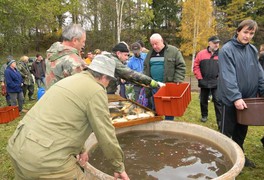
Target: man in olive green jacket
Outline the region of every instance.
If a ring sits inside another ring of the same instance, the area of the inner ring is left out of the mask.
[[[150,41],[152,48],[148,53],[146,58],[144,62],[144,69],[143,73],[156,81],[166,83],[170,82],[179,83],[183,82],[185,78],[186,65],[182,55],[180,51],[174,46],[166,44],[163,39],[161,35],[157,33],[155,33],[150,37]],[[153,100],[152,96],[149,102],[150,106],[152,105],[153,106],[149,108],[155,109]],[[168,120],[172,120],[175,119],[171,116],[164,117]],[[152,90],[152,93],[149,93],[149,96],[155,94],[157,90]]]
[[[123,41],[119,43],[112,49],[112,54],[104,54],[114,60],[115,60],[116,63],[115,76],[118,80],[111,80],[108,87],[107,88],[107,93],[109,94],[113,94],[116,92],[117,88],[121,81],[121,79],[130,82],[140,85],[143,85],[148,86],[152,88],[156,88],[160,86],[163,86],[163,83],[158,82],[147,76],[141,73],[131,70],[126,64],[125,66],[125,61],[127,61],[129,56],[129,49],[128,45],[124,42]]]
[[[34,100],[35,98],[33,97],[34,91],[34,81],[33,76],[30,71],[29,64],[28,66],[29,58],[28,56],[22,56],[17,64],[17,68],[21,75],[23,79],[23,85],[22,89],[23,89],[24,98],[26,98],[27,92],[28,90],[28,96],[29,100]]]
[[[16,130],[9,140],[7,149],[11,157],[15,171],[15,179],[83,179],[86,177],[77,163],[77,160],[81,166],[85,166],[88,159],[88,153],[82,150],[84,144],[89,135],[94,132],[99,144],[102,149],[105,156],[111,163],[115,178],[120,178],[125,180],[129,179],[125,171],[123,152],[120,147],[115,134],[115,129],[112,124],[108,107],[108,100],[105,88],[108,84],[110,79],[114,78],[115,61],[102,55],[98,55],[89,66],[88,70],[63,79],[53,85],[33,107],[25,116],[18,126]]]

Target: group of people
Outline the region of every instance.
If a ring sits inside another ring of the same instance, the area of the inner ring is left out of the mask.
[[[198,85],[201,89],[200,94],[201,121],[206,123],[208,114],[208,96],[210,91],[212,93],[216,117],[218,128],[222,133],[231,138],[244,150],[243,146],[248,130],[248,126],[237,123],[237,116],[236,111],[242,110],[247,108],[247,104],[242,100],[245,98],[251,98],[259,96],[264,97],[264,76],[262,64],[263,64],[263,54],[262,50],[264,47],[261,46],[259,55],[257,49],[250,42],[254,36],[258,28],[258,26],[256,22],[252,20],[244,20],[238,25],[234,37],[223,45],[223,46],[219,51],[219,45],[220,39],[216,36],[208,38],[209,45],[206,49],[199,52],[196,57],[194,62],[193,71],[198,81]],[[245,166],[250,167],[255,167],[254,163],[246,157]],[[264,137],[261,140],[264,147]]]
[[[130,49],[126,42],[121,42],[114,46],[111,53],[104,53],[93,57],[88,66],[79,54],[85,45],[86,33],[80,25],[74,24],[65,28],[62,34],[62,42],[56,42],[47,50],[46,67],[46,93],[30,110],[24,117],[9,140],[7,149],[10,155],[15,171],[15,179],[84,179],[85,177],[81,167],[85,165],[89,158],[88,153],[83,147],[85,141],[91,133],[95,133],[99,145],[102,149],[104,154],[111,164],[115,178],[129,179],[124,167],[124,154],[118,143],[110,117],[107,95],[116,93],[118,84],[125,81],[135,84],[135,90],[143,85],[151,88],[151,96],[155,93],[159,87],[164,86],[168,82],[180,83],[184,81],[186,68],[184,59],[180,51],[174,46],[165,43],[161,35],[157,33],[152,34],[150,38],[151,49],[145,55],[139,42],[134,43],[130,46],[134,54],[126,64],[130,56]],[[247,108],[242,98],[255,97],[264,93],[264,82],[264,74],[257,61],[257,50],[249,43],[257,29],[256,21],[246,20],[239,25],[234,38],[225,44],[218,53],[219,39],[214,36],[209,39],[209,47],[197,55],[197,60],[194,71],[201,87],[201,100],[208,98],[208,87],[212,93],[217,111],[217,123],[222,132],[230,137],[242,147],[246,134],[247,126],[236,124],[235,109]],[[201,102],[203,122],[207,120],[206,104]],[[210,68],[218,68],[218,71],[208,70]],[[165,119],[171,120],[175,117],[165,117]],[[247,53],[233,53],[243,51]],[[242,55],[253,58],[246,58]],[[197,67],[200,66],[200,73]],[[247,78],[249,73],[251,78]]]
[[[27,110],[23,109],[24,100],[27,94],[29,100],[36,100],[33,96],[34,92],[34,85],[36,80],[38,88],[45,87],[45,69],[46,71],[45,63],[41,55],[37,54],[36,59],[30,66],[29,63],[29,56],[22,56],[18,62],[12,56],[8,56],[6,62],[2,65],[0,73],[0,80],[2,88],[2,95],[6,97],[6,102],[8,106],[18,106],[20,112],[27,112]]]

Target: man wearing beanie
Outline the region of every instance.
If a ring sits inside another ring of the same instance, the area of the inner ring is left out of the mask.
[[[140,73],[132,70],[123,63],[127,60],[128,60],[129,56],[129,49],[128,45],[124,42],[121,42],[117,44],[117,45],[113,47],[112,52],[111,54],[107,54],[106,56],[110,57],[110,58],[115,60],[116,63],[115,76],[118,80],[111,80],[108,87],[107,88],[107,93],[109,94],[113,94],[116,92],[118,84],[120,83],[121,79],[123,79],[132,83],[138,84],[140,85],[141,84],[152,87],[152,88],[156,88],[160,86],[162,86],[165,84],[156,81],[151,78],[150,77]]]

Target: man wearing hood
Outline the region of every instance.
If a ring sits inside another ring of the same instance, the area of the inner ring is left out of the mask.
[[[86,33],[84,29],[78,24],[72,24],[64,29],[62,34],[62,38],[63,42],[56,42],[47,50],[46,69],[46,88],[49,89],[51,85],[62,79],[66,77],[82,71],[86,67],[85,63],[79,54],[85,45],[86,37]]]
[[[219,95],[222,105],[222,121],[221,132],[227,136],[231,138],[243,149],[243,145],[247,134],[248,126],[237,123],[237,118],[236,111],[246,109],[247,105],[243,99],[244,98],[253,98],[258,96],[256,95],[264,96],[264,74],[261,66],[258,61],[258,52],[255,46],[249,43],[254,36],[257,30],[258,26],[256,22],[252,20],[243,20],[238,26],[236,30],[236,35],[230,40],[225,44],[219,52],[219,79],[218,81]],[[246,157],[245,164],[246,167],[255,167],[255,164]]]

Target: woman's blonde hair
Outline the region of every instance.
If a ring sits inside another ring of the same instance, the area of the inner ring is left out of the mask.
[[[23,56],[19,59],[24,62],[28,60],[30,58],[27,56]]]

